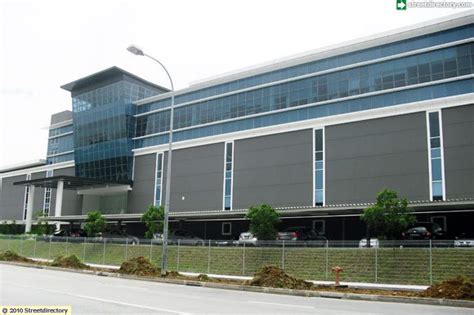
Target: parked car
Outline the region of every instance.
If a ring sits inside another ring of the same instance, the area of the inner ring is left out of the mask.
[[[376,238],[370,238],[369,248],[379,248],[380,244],[378,239]],[[367,238],[364,238],[359,241],[359,248],[367,248]]]
[[[98,237],[93,238],[92,241],[99,242],[104,242],[104,238],[106,243],[115,243],[122,244],[139,245],[140,243],[139,238],[135,237],[137,236],[130,235],[124,232],[125,231],[113,230],[115,231],[111,231],[100,233],[96,236]]]
[[[235,245],[240,246],[238,245],[253,246],[257,246],[258,244],[258,240],[256,236],[250,232],[242,232],[239,236],[239,240],[235,241],[234,242]]]
[[[204,245],[204,241],[203,239],[196,236],[191,232],[186,230],[178,229],[176,230],[170,230],[168,234],[168,240],[174,242],[178,242],[176,241],[180,240],[181,245],[187,245],[200,246]],[[156,243],[161,244],[163,239],[163,235],[161,233],[158,233],[154,234],[153,242]]]
[[[402,238],[406,240],[418,240],[439,239],[446,239],[446,231],[443,230],[439,224],[430,222],[417,222],[410,228],[406,231],[402,233]]]
[[[85,233],[84,230],[80,229],[76,230],[60,229],[48,235],[45,235],[41,238],[45,241],[59,242],[66,241],[66,237],[68,242],[79,242],[83,241],[82,237],[85,237]]]
[[[474,247],[474,237],[468,238],[464,237],[461,237],[454,240],[454,246],[457,247]]]
[[[292,226],[294,227],[289,227],[282,231],[283,232],[278,232],[277,236],[277,240],[294,241],[326,241],[327,239],[326,237],[318,232],[312,228],[304,226]]]

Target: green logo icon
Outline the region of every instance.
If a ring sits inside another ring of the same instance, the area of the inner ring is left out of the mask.
[[[399,10],[406,10],[407,8],[407,0],[396,0],[396,9]]]

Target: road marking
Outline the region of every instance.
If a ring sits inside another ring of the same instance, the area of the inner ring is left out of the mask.
[[[145,306],[137,304],[127,303],[119,301],[107,299],[99,298],[91,296],[77,294],[46,288],[37,287],[26,285],[22,285],[7,281],[4,282],[14,286],[21,287],[31,289],[41,290],[54,293],[57,293],[70,296],[97,301],[102,302],[137,308],[144,309],[161,312],[184,315],[188,315],[191,313],[187,313],[168,309]]]
[[[86,299],[114,304],[138,308],[151,310],[176,314],[185,315],[189,313],[185,313],[177,311],[161,308],[160,308],[145,306],[137,304],[127,303],[113,300],[98,298],[90,296],[81,295],[66,293],[69,295],[81,298]]]
[[[314,309],[314,307],[312,306],[305,306],[292,304],[288,304],[276,303],[271,302],[255,301],[248,301],[246,302],[252,303],[265,304],[281,306],[290,307],[306,308],[310,309]]]

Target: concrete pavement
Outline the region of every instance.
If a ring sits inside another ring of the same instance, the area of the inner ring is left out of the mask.
[[[210,314],[398,314],[474,314],[472,309],[453,307],[347,300],[336,300],[325,298],[311,298],[225,290],[139,281],[116,278],[100,277],[82,274],[22,267],[0,264],[0,305],[71,305],[73,314]]]

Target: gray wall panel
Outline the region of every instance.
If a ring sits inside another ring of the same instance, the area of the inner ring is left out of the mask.
[[[65,121],[71,120],[72,118],[72,112],[68,110],[60,112],[51,115],[51,122],[50,120],[51,125],[59,123]]]
[[[444,109],[442,113],[445,167],[445,181],[447,198],[474,198],[474,105],[468,105],[459,107]]]
[[[305,130],[293,132],[234,141],[234,172],[233,209],[247,208],[252,205],[267,203],[274,207],[289,206],[307,206],[312,204],[312,130]]]
[[[404,115],[325,127],[326,147],[326,204],[373,202],[378,192],[385,188],[396,190],[400,196],[413,200],[429,200],[429,183],[426,120],[425,113]]]
[[[135,158],[134,181],[133,190],[129,192],[128,199],[128,213],[143,213],[148,207],[148,206],[154,202],[154,195],[156,154],[148,154],[150,155],[136,156]]]
[[[171,211],[212,210],[217,210],[222,209],[223,191],[224,146],[224,143],[218,143],[204,146],[195,147],[173,151],[171,190]],[[163,187],[163,198],[166,192],[165,185],[166,181],[167,157],[167,153],[164,160]],[[162,199],[164,204],[165,198]]]
[[[14,186],[12,183],[26,180],[26,175],[20,175],[22,176],[7,177],[2,179],[2,188],[0,192],[0,220],[23,220],[23,211],[25,190],[25,186]]]
[[[61,212],[63,216],[68,215],[78,215],[82,214],[82,196],[77,194],[76,190],[68,190],[64,189],[63,194],[62,210]],[[68,168],[64,168],[55,170],[54,169],[53,176],[65,175],[70,176],[75,176],[75,170],[73,166]],[[50,216],[55,216],[56,189],[52,189],[52,192]]]

